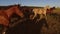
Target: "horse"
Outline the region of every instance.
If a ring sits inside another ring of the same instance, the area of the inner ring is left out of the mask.
[[[44,9],[36,8],[33,9],[34,15],[33,20],[37,15],[38,13],[40,16],[39,20],[43,18],[41,17],[44,16],[46,17],[46,10],[48,9]]]
[[[51,7],[53,8],[47,9],[47,14],[50,14],[50,16],[53,12],[54,9],[55,11],[55,7]]]
[[[6,28],[6,27],[10,27],[9,20],[11,16],[11,14],[12,16],[14,12],[15,13],[21,17],[22,19],[23,17],[24,16],[22,11],[20,10],[18,5],[15,5],[6,10],[1,10],[0,13],[0,18],[1,16],[0,21],[0,25],[1,23],[4,27],[3,31],[5,34]],[[1,22],[1,20],[2,20],[2,21]]]

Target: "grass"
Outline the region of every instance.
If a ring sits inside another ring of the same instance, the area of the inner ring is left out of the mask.
[[[53,11],[53,13],[56,13],[59,14],[59,18],[57,17],[57,19],[53,18],[56,17],[56,16],[53,15],[53,16],[47,15],[48,19],[47,19],[47,22],[49,26],[49,29],[46,29],[43,25],[42,32],[41,32],[42,34],[60,34],[60,8],[57,8]],[[54,17],[53,16],[54,16]]]

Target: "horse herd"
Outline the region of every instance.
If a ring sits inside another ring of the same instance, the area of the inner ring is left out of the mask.
[[[11,7],[6,10],[4,10],[2,9],[2,10],[0,10],[0,26],[2,26],[3,27],[2,30],[0,31],[1,32],[1,34],[40,34],[40,31],[41,31],[43,24],[45,24],[48,29],[48,25],[46,20],[47,20],[47,17],[46,16],[48,13],[50,13],[55,9],[54,7],[49,9],[45,7],[41,9],[40,8],[33,8],[34,9],[26,8],[26,9],[22,9],[19,5],[15,5]],[[15,21],[13,24],[11,24],[11,17],[12,17],[12,15],[15,15],[15,17],[17,17],[19,20]],[[15,14],[16,14],[16,15]],[[18,17],[19,17],[19,18]]]

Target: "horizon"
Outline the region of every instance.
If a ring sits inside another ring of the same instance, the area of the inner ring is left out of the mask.
[[[21,6],[34,6],[43,7],[49,5],[51,7],[55,6],[56,7],[60,7],[60,0],[33,0],[35,1],[31,0],[0,0],[0,6],[5,6],[17,4],[21,4]]]

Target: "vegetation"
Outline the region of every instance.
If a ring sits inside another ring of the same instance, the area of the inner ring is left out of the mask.
[[[60,34],[60,8],[57,8],[52,12],[58,14],[56,16],[52,15],[54,16],[47,15],[47,22],[49,26],[49,29],[46,29],[44,25],[41,32],[43,34]],[[55,18],[54,19],[54,17],[55,17]]]

